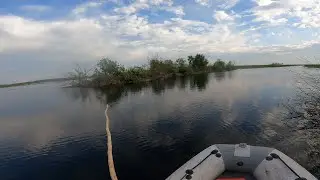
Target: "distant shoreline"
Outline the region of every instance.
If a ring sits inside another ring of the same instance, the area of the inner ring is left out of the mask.
[[[235,69],[248,69],[267,68],[271,68],[282,67],[299,66],[303,66],[309,68],[320,68],[320,64],[286,64],[274,65],[268,64],[266,65],[237,65],[236,64]],[[51,82],[61,82],[70,80],[70,78],[50,78],[52,79],[47,79],[31,81],[21,82],[17,83],[5,84],[0,84],[0,88],[4,88],[22,86],[26,86],[31,85],[44,83]]]
[[[306,64],[308,65],[304,65],[304,67],[311,68],[320,68],[320,64]]]
[[[51,79],[45,79],[41,80],[29,81],[16,83],[6,84],[0,84],[0,88],[16,87],[19,86],[27,86],[29,85],[38,84],[50,82],[59,82],[71,80],[68,78],[53,78]]]
[[[302,64],[267,64],[265,65],[236,65],[235,68],[238,69],[249,69],[264,68],[268,68],[283,67],[298,66],[306,66]]]

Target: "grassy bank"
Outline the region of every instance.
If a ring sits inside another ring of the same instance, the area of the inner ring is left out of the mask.
[[[203,54],[198,54],[194,56],[188,56],[187,59],[179,58],[175,60],[163,59],[158,57],[154,57],[149,60],[148,64],[142,66],[138,66],[126,68],[122,65],[117,62],[107,58],[104,58],[99,61],[93,71],[88,70],[78,67],[74,71],[70,73],[68,78],[72,79],[71,86],[94,87],[100,87],[117,86],[121,85],[130,84],[146,83],[152,81],[158,80],[162,80],[177,76],[184,76],[194,74],[213,72],[217,72],[234,70],[235,66],[233,62],[225,62],[219,59],[210,65],[208,60]]]
[[[42,80],[30,81],[17,83],[5,84],[0,84],[0,88],[7,88],[9,87],[24,86],[38,84],[50,82],[58,82],[70,80],[71,79],[65,78],[55,78],[53,79],[46,79]]]

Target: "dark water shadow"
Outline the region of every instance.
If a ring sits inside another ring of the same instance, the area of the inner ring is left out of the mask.
[[[189,80],[190,80],[190,89],[195,90],[193,89],[198,89],[200,91],[205,90],[207,85],[209,81],[209,74],[207,73],[201,73],[203,74],[199,74],[191,76]]]
[[[187,87],[189,79],[189,77],[185,76],[182,76],[180,77],[177,78],[178,83],[177,81],[177,87],[181,90],[185,89]]]
[[[62,88],[63,92],[71,99],[75,101],[81,100],[81,102],[86,102],[84,101],[90,100],[90,91],[92,91],[92,89],[86,88],[71,88],[67,87],[69,88]]]
[[[177,79],[179,79],[175,77],[171,77],[171,78],[163,80],[162,79],[151,82],[151,84],[152,92],[157,95],[161,95],[162,94],[167,90],[173,89],[176,85],[177,83]]]
[[[153,81],[151,84],[152,90],[154,94],[160,95],[165,91],[165,87],[166,87],[165,81],[161,80],[156,80],[158,81]]]
[[[93,98],[96,100],[98,100],[103,104],[113,104],[117,103],[120,99],[128,95],[128,93],[134,94],[139,92],[147,85],[141,84],[137,84],[135,85],[119,86],[104,88],[62,88],[63,92],[69,97],[75,101],[81,100],[83,102],[90,100],[89,101]]]
[[[102,104],[115,104],[122,98],[128,95],[129,93],[134,94],[139,92],[147,85],[143,84],[134,84],[136,85],[131,85],[116,87],[107,88],[103,89],[95,89],[94,91],[96,95],[96,98],[99,99]]]

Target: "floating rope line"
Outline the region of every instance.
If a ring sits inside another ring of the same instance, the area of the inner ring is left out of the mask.
[[[107,112],[109,107],[109,105],[107,105],[107,107],[105,111],[106,123],[107,142],[107,149],[108,161],[108,165],[111,179],[114,180],[118,180],[115,169],[114,164],[112,150],[112,144],[111,133],[109,127],[110,122],[109,119]]]

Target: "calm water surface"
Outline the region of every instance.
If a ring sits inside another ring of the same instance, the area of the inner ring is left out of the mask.
[[[308,157],[300,151],[307,147],[302,143],[294,141],[294,136],[287,124],[279,114],[282,110],[280,105],[286,98],[294,96],[293,77],[291,72],[283,68],[240,70],[231,72],[202,75],[155,83],[146,87],[131,87],[107,91],[73,88],[61,88],[62,84],[53,83],[38,85],[0,89],[0,175],[1,179],[101,179],[109,179],[109,174],[107,166],[104,110],[107,103],[111,104],[110,112],[111,130],[113,137],[114,156],[115,164],[119,179],[164,179],[191,157],[210,145],[218,143],[237,143],[244,142],[254,145],[260,145],[276,147],[291,156],[303,165],[308,165]]]

